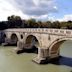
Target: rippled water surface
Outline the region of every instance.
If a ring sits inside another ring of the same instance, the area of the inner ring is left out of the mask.
[[[18,54],[18,55],[15,53],[13,49],[16,47],[9,46],[5,46],[7,47],[0,46],[0,72],[72,72],[72,41],[68,41],[63,44],[62,45],[60,48],[60,53],[62,57],[60,58],[59,63],[55,64],[51,63],[43,65],[35,64],[37,63],[32,62],[32,60],[36,55],[37,54],[31,53],[26,53]]]

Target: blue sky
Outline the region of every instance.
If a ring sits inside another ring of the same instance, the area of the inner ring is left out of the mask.
[[[69,18],[70,17],[72,21],[71,15],[72,17],[72,0],[56,0],[57,3],[58,13],[55,13],[56,18],[60,18],[58,19],[62,18],[63,20],[64,17],[68,17]]]
[[[0,0],[0,21],[5,20],[7,20],[7,17],[11,15],[16,15],[21,16],[22,20],[23,19],[35,18],[35,19],[44,21],[48,20],[55,21],[55,20],[64,21],[72,20],[72,0]]]

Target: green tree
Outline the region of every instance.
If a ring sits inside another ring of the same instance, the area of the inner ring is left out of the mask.
[[[10,15],[12,16],[8,16],[7,20],[8,18],[8,27],[11,28],[20,28],[22,25],[22,21],[20,16]]]
[[[27,20],[27,27],[33,28],[34,26],[35,28],[36,20],[34,19],[31,19]]]
[[[52,28],[61,28],[60,22],[58,21],[56,21],[52,23]]]

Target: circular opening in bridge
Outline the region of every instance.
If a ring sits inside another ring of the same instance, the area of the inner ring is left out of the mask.
[[[3,37],[6,38],[6,34],[4,34]]]
[[[11,44],[13,45],[17,45],[18,38],[16,34],[12,34],[11,37]]]
[[[21,39],[23,39],[23,35],[21,35]]]
[[[33,52],[38,53],[38,48],[37,48],[39,45],[38,39],[34,36],[33,35],[29,35],[26,39],[25,44],[25,49],[29,52]]]

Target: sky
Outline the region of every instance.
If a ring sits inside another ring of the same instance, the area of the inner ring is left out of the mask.
[[[0,0],[0,21],[6,21],[8,16],[14,15],[18,15],[19,16],[23,19],[35,18],[36,20],[49,21],[47,20],[54,21],[58,21],[56,20],[61,21],[65,21],[72,20],[72,0]]]

